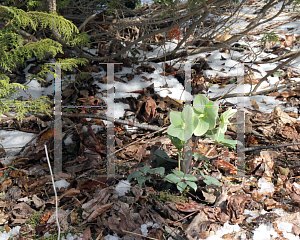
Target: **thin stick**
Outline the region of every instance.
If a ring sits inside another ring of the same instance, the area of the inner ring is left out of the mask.
[[[158,240],[158,239],[146,236],[136,233],[124,230],[121,230],[124,232],[136,235],[150,239],[154,240]]]
[[[258,89],[262,82],[263,82],[268,79],[266,78],[268,77],[278,70],[279,69],[281,68],[293,60],[299,57],[300,55],[300,51],[298,52],[297,50],[297,53],[285,61],[269,72],[257,83],[255,87],[251,93],[251,95],[256,92],[257,88]]]
[[[67,117],[87,118],[90,118],[106,120],[108,121],[126,125],[133,126],[145,129],[147,129],[155,131],[160,131],[165,129],[156,126],[145,124],[136,123],[116,118],[109,117],[105,115],[97,114],[78,114],[62,113],[62,116]]]
[[[264,146],[248,147],[250,148],[241,149],[241,152],[247,152],[251,151],[264,149],[277,148],[285,147],[289,146],[293,146],[300,145],[300,143],[298,142],[294,143],[292,143],[282,144],[276,145]]]
[[[47,147],[48,146],[44,145],[45,149],[45,151],[47,159],[48,165],[50,172],[52,182],[55,196],[55,200],[56,216],[56,221],[58,229],[58,235],[57,239],[60,240],[60,230],[61,232],[58,218],[58,200],[55,184],[52,171],[50,161],[48,156]]]

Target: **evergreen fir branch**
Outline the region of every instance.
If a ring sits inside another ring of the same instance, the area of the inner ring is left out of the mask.
[[[10,70],[14,68],[19,64],[24,64],[26,59],[30,58],[35,57],[40,60],[44,58],[46,54],[50,53],[54,56],[58,53],[63,53],[61,44],[51,39],[43,39],[37,42],[30,42],[24,45],[20,44],[19,46],[13,46],[14,48],[9,50],[5,47],[0,49],[0,61],[1,66],[4,71],[12,71]],[[5,43],[5,41],[1,41],[1,35],[0,37],[0,46]]]
[[[76,67],[77,69],[78,65],[85,65],[88,61],[87,59],[83,58],[67,58],[65,59],[58,59],[57,63],[61,63],[62,64],[61,67],[62,70],[71,71],[72,71],[72,67]]]
[[[26,114],[35,112],[36,113],[45,113],[51,116],[47,111],[50,107],[50,100],[45,96],[43,96],[39,98],[34,100],[21,101],[15,100],[17,99],[3,101],[0,105],[0,122],[1,120],[1,114],[3,114],[7,112],[14,111],[16,115],[17,120],[22,120],[25,116]],[[9,107],[12,106],[14,107]]]
[[[5,20],[7,23],[4,28],[0,30],[0,117],[1,121],[1,114],[8,112],[14,111],[17,118],[21,120],[29,113],[36,113],[47,112],[50,107],[50,100],[44,96],[34,100],[16,100],[21,89],[26,91],[27,87],[20,84],[9,82],[9,77],[1,73],[5,71],[10,71],[15,68],[20,64],[25,65],[27,59],[34,57],[39,60],[50,54],[54,57],[59,53],[63,53],[62,46],[59,42],[48,38],[39,40],[37,38],[29,37],[30,35],[34,36],[34,33],[26,34],[19,32],[23,29],[27,31],[30,29],[36,31],[49,28],[51,30],[56,29],[58,34],[62,37],[62,39],[72,46],[77,45],[82,47],[88,45],[90,37],[85,33],[80,33],[75,25],[70,21],[54,13],[49,13],[32,11],[26,12],[15,7],[0,6],[0,19]],[[59,59],[57,63],[68,63],[61,65],[63,70],[72,70],[73,67],[78,67],[79,64],[86,64],[88,60],[81,58],[71,58],[69,59]],[[30,76],[31,79],[36,78],[41,80],[50,73],[54,74],[50,64],[46,64],[42,66],[42,71],[35,75]],[[28,9],[35,9],[39,8],[40,1],[29,0],[27,5]],[[63,0],[66,3],[70,0]]]
[[[76,34],[72,40],[70,42],[71,45],[73,46],[77,45],[75,46],[83,47],[87,46],[88,47],[90,46],[89,41],[90,43],[90,36],[85,32],[81,32],[83,33]]]
[[[32,10],[36,10],[35,9],[40,7],[43,4],[42,1],[29,0],[27,3],[27,9],[28,11]]]
[[[62,16],[60,16],[56,13],[35,12],[35,11],[26,12],[20,9],[14,7],[0,6],[0,7],[12,16],[12,20],[5,26],[11,25],[25,29],[26,27],[30,27],[37,31],[37,27],[45,28],[49,27],[51,29],[56,28],[64,40],[69,41],[74,33],[78,33],[79,32],[77,28],[71,21],[66,19]],[[5,15],[5,17],[0,15],[0,18],[7,18]]]
[[[48,75],[46,74],[50,74],[54,75],[55,73],[54,71],[50,69],[51,66],[51,64],[54,69],[55,64],[59,63],[60,65],[61,63],[61,69],[67,71],[71,71],[73,70],[72,67],[78,67],[78,65],[83,65],[87,63],[88,61],[87,59],[83,58],[70,58],[66,59],[59,59],[55,62],[57,63],[50,64],[46,64],[40,65],[40,66],[42,70],[37,74],[31,74],[28,78],[29,80],[36,79],[40,80],[41,81],[45,81],[44,78]]]
[[[11,97],[18,94],[20,88],[21,89],[26,89],[26,87],[18,83],[9,83],[9,78],[3,74],[2,73],[0,77],[4,80],[0,80],[0,101],[2,102]]]

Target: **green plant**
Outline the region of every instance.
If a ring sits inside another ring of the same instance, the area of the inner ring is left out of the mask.
[[[203,176],[205,180],[202,180],[208,185],[213,184],[219,186],[222,184],[215,178],[211,176],[205,175],[202,171],[195,167],[192,168],[202,175],[202,178]]]
[[[150,166],[146,165],[146,166],[139,168],[139,171],[135,171],[130,174],[127,178],[127,179],[129,182],[134,178],[136,178],[138,182],[139,185],[143,187],[145,186],[145,182],[150,180],[151,178],[151,174],[157,174],[161,176],[163,176],[165,172],[165,168],[163,167],[156,168],[150,169]]]
[[[197,136],[195,145],[198,141],[200,136],[205,135],[210,138],[215,142],[235,149],[236,144],[242,144],[238,141],[225,139],[225,133],[227,129],[227,125],[230,124],[229,118],[233,116],[236,110],[230,108],[222,114],[220,118],[218,116],[218,105],[211,101],[203,95],[199,94],[195,98],[193,105],[193,108],[189,105],[184,108],[182,112],[172,111],[170,113],[170,119],[171,125],[169,126],[167,131],[171,138],[172,143],[178,148],[179,152],[177,152],[179,157],[178,159],[179,171],[180,169],[180,163],[183,157],[182,149],[184,153],[184,148],[193,134]],[[193,150],[189,150],[185,151],[185,155],[188,159],[185,168],[185,172],[187,172],[191,161],[192,156],[194,156],[194,152],[195,148]],[[215,124],[220,121],[219,127],[217,129]]]
[[[275,42],[279,42],[279,40],[277,36],[276,32],[272,31],[270,32],[266,32],[264,33],[262,38],[261,39],[261,46],[265,47],[263,46],[265,46],[268,41],[268,43]]]
[[[186,174],[181,171],[173,170],[173,173],[167,175],[164,179],[169,182],[171,183],[175,183],[177,187],[177,188],[181,193],[188,187],[190,187],[194,189],[195,192],[197,189],[197,184],[194,182],[198,180],[197,179],[196,177],[190,174]]]
[[[73,46],[77,45],[82,47],[88,45],[89,37],[86,33],[80,33],[75,25],[70,21],[55,13],[32,11],[25,12],[24,10],[12,7],[0,5],[0,19],[5,23],[0,30],[0,42],[1,46],[0,53],[0,120],[3,113],[14,111],[17,118],[22,120],[26,113],[34,113],[47,112],[50,107],[50,100],[46,97],[41,97],[34,100],[30,97],[24,101],[17,100],[18,94],[20,90],[27,90],[26,86],[9,82],[10,80],[6,74],[16,69],[20,66],[26,66],[26,59],[33,58],[41,60],[52,55],[54,57],[59,53],[63,53],[62,40],[66,45]],[[85,64],[87,59],[77,58],[58,60],[59,63],[69,63],[61,65],[63,70],[70,70],[78,64]],[[30,78],[37,78],[41,80],[48,73],[54,73],[50,69],[51,65],[44,65],[40,73]],[[55,29],[56,34],[62,39],[60,41],[51,39],[52,35],[48,33],[50,29]],[[31,9],[39,5],[38,1],[28,1],[27,7]]]
[[[41,211],[35,211],[31,216],[30,220],[26,223],[29,224],[33,227],[35,227],[39,225],[40,224],[40,220],[43,215],[43,212]]]
[[[212,139],[216,142],[228,147],[233,148],[235,149],[235,145],[238,144],[242,145],[241,144],[239,141],[233,140],[225,139],[225,133],[227,129],[227,125],[229,125],[230,124],[229,119],[230,118],[236,113],[236,110],[230,108],[221,115],[220,120],[221,120],[218,128],[216,129],[211,130],[207,131],[206,136],[211,138]]]

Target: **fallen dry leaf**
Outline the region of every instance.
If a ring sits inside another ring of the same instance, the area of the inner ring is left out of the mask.
[[[252,201],[250,197],[243,194],[237,194],[239,195],[235,195],[231,196],[228,200],[227,207],[227,213],[229,214],[230,218],[230,222],[233,224],[237,223],[240,224],[244,219],[245,218],[244,213],[244,209],[245,203]]]
[[[292,124],[296,122],[296,119],[291,117],[286,113],[277,105],[276,105],[273,110],[273,114],[274,114],[276,118],[276,122],[280,125],[282,126],[286,124],[287,123],[288,123]]]
[[[250,101],[252,105],[253,108],[258,111],[259,109],[259,107],[256,101],[252,99],[250,99]]]
[[[215,41],[221,42],[225,42],[226,41],[232,37],[233,36],[228,33],[230,32],[226,32],[225,35],[221,36],[218,34],[216,34]]]
[[[273,199],[266,199],[264,202],[264,209],[268,211],[269,210],[276,208],[281,208],[283,207],[281,203],[278,202]]]
[[[89,217],[88,216],[87,222],[92,222],[99,216],[108,210],[113,204],[113,202],[109,203],[104,205],[102,205],[95,209]]]

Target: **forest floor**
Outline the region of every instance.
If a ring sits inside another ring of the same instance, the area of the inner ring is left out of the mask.
[[[300,233],[300,188],[299,137],[300,57],[273,71],[287,59],[274,61],[284,53],[299,51],[300,21],[288,15],[283,15],[264,25],[229,48],[167,62],[135,64],[129,59],[130,53],[123,57],[122,65],[114,65],[114,85],[108,84],[106,65],[92,62],[73,72],[63,72],[62,104],[67,107],[63,108],[62,137],[62,175],[55,179],[58,209],[45,151],[46,144],[51,162],[55,159],[54,129],[53,118],[46,115],[28,116],[21,122],[13,119],[13,115],[3,117],[0,130],[1,156],[1,168],[0,225],[4,227],[0,239],[31,239],[42,238],[57,239],[56,211],[58,211],[60,229],[64,239],[104,239],[109,240],[124,239],[179,239],[299,239]],[[235,149],[201,139],[194,148],[200,159],[193,158],[192,165],[203,172],[190,171],[196,178],[197,189],[189,188],[181,193],[175,185],[165,180],[165,176],[178,169],[178,150],[167,136],[167,128],[170,124],[170,111],[182,111],[187,101],[193,101],[197,94],[204,94],[220,106],[219,115],[231,107],[244,114],[244,132],[239,132],[237,125],[237,113],[230,120],[231,124],[225,134],[227,139],[235,140],[241,133],[244,137],[244,151],[237,153]],[[33,98],[45,95],[54,98],[54,77],[49,75],[44,83],[33,79],[26,83]],[[110,123],[105,118],[107,104],[107,90],[114,87],[113,105],[114,129],[114,154],[107,156],[108,149],[112,148],[108,139],[106,126]],[[149,58],[171,50],[180,36],[171,36],[161,45],[153,45],[151,50],[139,49],[139,55]],[[280,41],[261,45],[266,30],[275,32]],[[185,91],[185,71],[190,62],[192,70],[191,81],[192,91]],[[32,59],[24,71],[26,76],[38,71],[38,64]],[[108,49],[85,49],[95,55]],[[70,115],[74,113],[88,114],[81,118]],[[256,94],[246,95],[257,86]],[[233,30],[223,36],[235,34]],[[234,26],[242,26],[243,21]],[[245,164],[238,167],[237,162]],[[155,172],[148,169],[160,169]],[[237,97],[238,93],[246,94]],[[111,174],[108,179],[108,168]],[[243,70],[241,75],[237,69]]]

